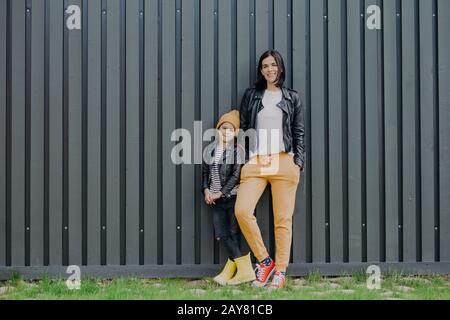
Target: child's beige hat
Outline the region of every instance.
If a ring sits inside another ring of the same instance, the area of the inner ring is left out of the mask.
[[[238,110],[232,110],[222,115],[219,120],[217,124],[216,129],[219,129],[222,124],[226,122],[231,123],[234,127],[235,130],[239,130],[240,128],[240,114]]]

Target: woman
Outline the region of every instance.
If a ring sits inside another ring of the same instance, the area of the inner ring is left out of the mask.
[[[237,196],[235,208],[235,214],[242,232],[255,256],[259,262],[255,270],[256,278],[253,282],[254,286],[263,287],[269,282],[270,276],[274,275],[269,289],[283,288],[286,283],[285,274],[289,262],[292,234],[292,218],[295,206],[296,192],[305,161],[304,130],[304,109],[297,92],[284,86],[285,74],[285,69],[282,57],[277,51],[269,50],[260,57],[258,67],[258,79],[254,87],[246,90],[240,106],[240,115],[241,127],[243,131],[254,129],[256,134],[256,144],[249,147],[246,156],[246,162],[241,171],[240,186]],[[268,183],[271,185],[273,204],[276,254],[275,260],[270,257],[261,237],[261,233],[254,215],[254,210]]]

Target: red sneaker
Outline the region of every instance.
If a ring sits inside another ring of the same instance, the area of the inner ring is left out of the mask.
[[[256,279],[257,280],[253,281],[253,286],[260,287],[264,287],[267,283],[275,271],[275,262],[273,259],[271,263],[268,267],[264,263],[256,264],[255,275],[256,273]]]
[[[280,289],[285,287],[286,283],[286,278],[284,274],[279,271],[276,271],[273,278],[271,283],[268,288],[269,290]]]

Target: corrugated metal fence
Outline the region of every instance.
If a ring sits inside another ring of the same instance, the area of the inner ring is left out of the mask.
[[[107,0],[0,0],[0,277],[6,277],[13,268],[35,277],[44,272],[61,273],[68,264],[82,265],[89,274],[107,275],[132,274],[163,276],[206,275],[214,273],[226,256],[214,240],[211,215],[200,194],[200,165],[173,165],[171,134],[175,128],[185,128],[194,133],[194,121],[203,121],[203,130],[213,127],[220,114],[239,105],[243,91],[255,80],[257,59],[262,52],[273,47],[283,54],[287,68],[287,85],[299,91],[306,109],[307,162],[298,191],[295,214],[291,272],[298,275],[315,268],[331,275],[372,263],[423,272],[450,272],[450,0],[441,0]],[[267,245],[274,254],[273,221],[269,188],[255,210]],[[382,22],[381,29],[371,29],[378,12],[370,5],[378,5]]]

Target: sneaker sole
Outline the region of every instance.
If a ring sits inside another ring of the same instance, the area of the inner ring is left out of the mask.
[[[265,282],[264,283],[256,282],[252,282],[253,286],[261,288],[266,286],[271,277],[272,277],[273,273],[275,273],[275,268],[273,268],[267,277]]]
[[[267,288],[268,291],[280,290],[285,288],[286,286],[281,287],[269,286]]]

